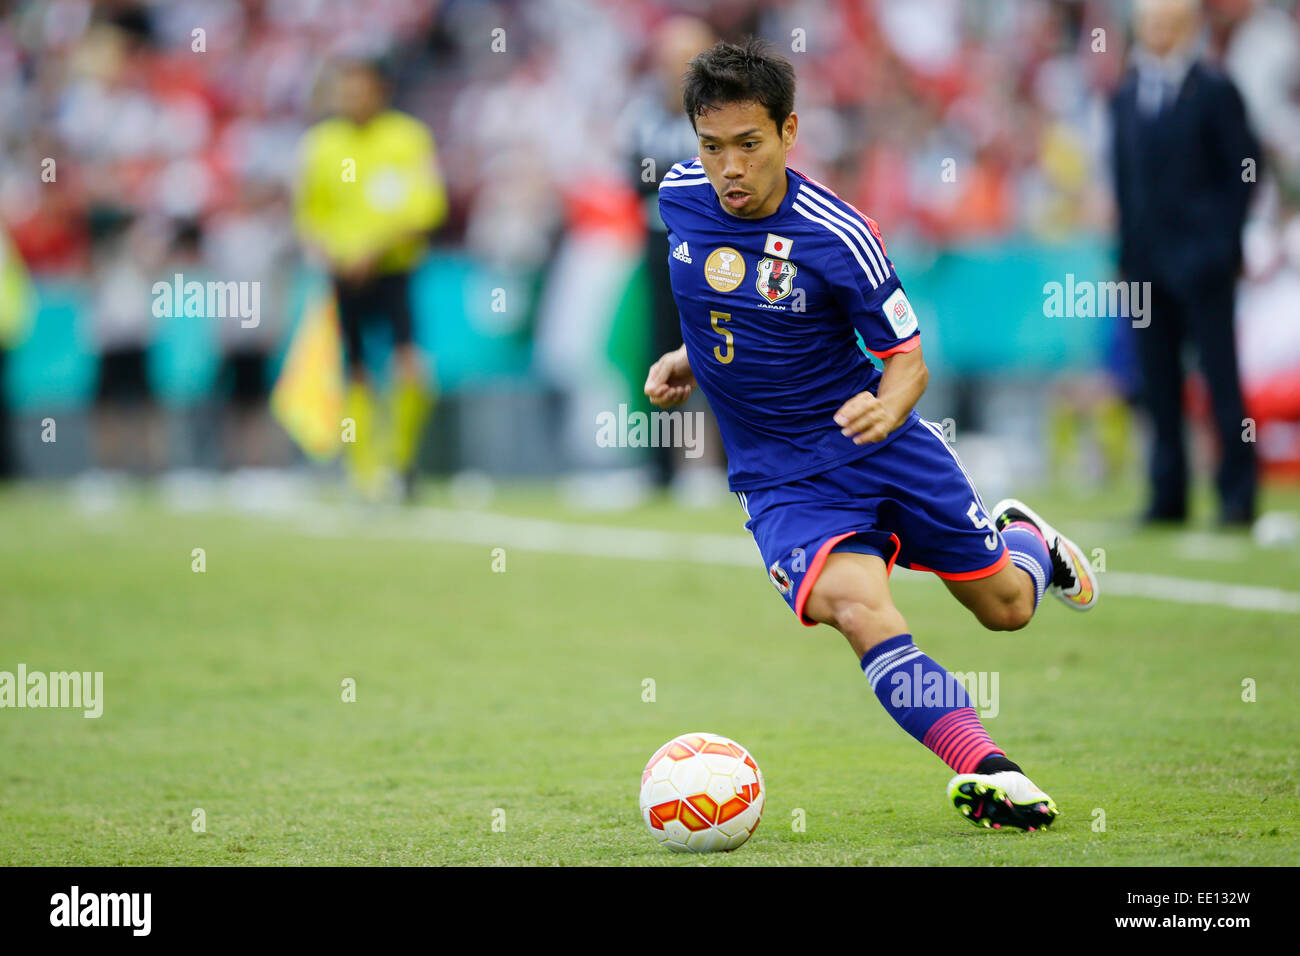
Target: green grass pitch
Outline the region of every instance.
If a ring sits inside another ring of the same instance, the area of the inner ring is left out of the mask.
[[[152,494],[105,513],[83,514],[61,490],[21,488],[0,492],[0,670],[104,672],[104,716],[93,720],[71,710],[0,709],[0,865],[760,864],[1285,865],[1299,860],[1300,615],[1106,593],[1093,613],[1076,615],[1049,598],[1024,631],[987,633],[932,576],[895,575],[894,596],[920,646],[951,671],[998,671],[1001,712],[985,722],[991,734],[1065,812],[1048,833],[982,832],[944,801],[949,769],[890,721],[871,693],[844,639],[828,627],[801,628],[768,583],[755,550],[752,567],[505,548],[505,572],[493,571],[493,542],[458,543],[421,534],[420,511],[365,514],[322,507],[316,517],[170,511]],[[672,736],[697,729],[730,735],[752,750],[769,788],[763,823],[741,850],[702,857],[672,854],[653,843],[636,811],[640,770],[652,752]],[[1296,550],[1260,551],[1248,539],[1125,530],[1137,496],[1097,499],[1026,495],[1027,500],[1089,548],[1105,547],[1107,573],[1151,574],[1296,591],[1300,568]],[[495,513],[584,524],[745,535],[738,505],[684,512],[661,500],[618,515],[570,513],[546,491],[510,490],[490,505]],[[1300,511],[1300,493],[1271,491],[1264,506]],[[447,487],[430,486],[421,505],[449,508]],[[193,548],[205,549],[206,572],[191,571]],[[1255,702],[1242,701],[1244,679],[1255,680]],[[355,680],[356,702],[343,701],[344,680]],[[654,680],[654,702],[643,701],[644,680]]]

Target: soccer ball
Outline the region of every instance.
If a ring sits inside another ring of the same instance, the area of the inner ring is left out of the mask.
[[[758,826],[766,797],[762,774],[755,760],[742,746],[724,736],[708,733],[693,733],[680,736],[661,747],[650,759],[641,776],[640,803],[642,818],[656,840],[676,852],[732,851],[746,842]]]

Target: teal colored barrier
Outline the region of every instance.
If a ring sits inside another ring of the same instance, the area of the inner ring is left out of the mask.
[[[530,380],[531,343],[525,321],[531,305],[531,277],[515,277],[496,274],[468,257],[438,252],[413,276],[414,333],[417,344],[434,356],[440,389],[451,391],[494,383],[518,382]]]
[[[89,329],[82,317],[88,315],[89,293],[85,286],[76,282],[35,282],[37,309],[29,335],[9,356],[5,379],[6,395],[12,408],[32,412],[56,411],[84,406],[92,398],[96,384],[97,362],[89,336]]]
[[[1113,320],[1105,318],[1048,318],[1044,313],[1044,286],[1073,274],[1077,281],[1105,282],[1115,279],[1110,245],[1099,239],[1052,246],[1022,241],[955,248],[936,253],[892,243],[889,250],[920,320],[927,364],[943,375],[1012,374],[1038,376],[1101,365]],[[531,346],[528,322],[536,277],[498,275],[465,255],[438,250],[418,269],[411,286],[416,342],[433,356],[440,387],[447,392],[499,383],[531,381]],[[84,283],[48,280],[37,282],[38,309],[30,336],[11,354],[6,386],[12,407],[29,412],[84,406],[93,399],[98,366],[89,332],[90,288]],[[220,357],[214,322],[184,316],[159,320],[158,334],[149,351],[150,382],[165,405],[188,406],[207,398],[216,387]],[[288,305],[291,317],[268,365],[268,376],[277,375],[293,330],[307,306],[328,290],[323,275],[299,268],[291,278]]]
[[[156,319],[155,334],[148,352],[147,367],[150,384],[163,404],[169,407],[187,407],[198,403],[209,395],[216,383],[220,361],[217,323],[237,320],[195,316],[176,315]],[[206,281],[208,277],[193,275],[195,281]]]
[[[413,335],[417,345],[432,357],[440,390],[447,393],[495,382],[527,381],[532,349],[522,320],[529,307],[529,289],[517,279],[494,274],[467,256],[438,251],[427,259],[412,277]],[[270,365],[270,374],[277,375],[293,331],[307,308],[330,290],[325,275],[308,269],[299,269],[290,284],[289,307],[293,319]],[[392,336],[383,328],[367,328],[362,336],[368,371],[380,382],[390,374],[385,362]]]
[[[1046,317],[1044,285],[1053,282],[1064,284],[1069,273],[1078,281],[1105,282],[1116,279],[1112,246],[1098,239],[1052,246],[1021,241],[953,248],[934,254],[890,245],[891,256],[918,315],[927,364],[944,373],[967,375],[1004,374],[1041,375],[1096,367],[1102,363],[1114,322],[1112,318]]]

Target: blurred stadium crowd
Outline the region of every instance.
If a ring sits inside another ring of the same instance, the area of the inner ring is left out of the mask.
[[[683,66],[663,26],[692,14],[726,40],[754,32],[773,41],[796,65],[801,136],[791,164],[829,185],[881,223],[892,245],[929,251],[1014,238],[1045,246],[1081,236],[1109,237],[1114,220],[1107,168],[1107,99],[1124,69],[1130,5],[1119,0],[517,0],[173,0],[169,2],[53,0],[4,4],[0,26],[0,220],[17,255],[41,290],[66,282],[88,285],[89,313],[77,318],[98,353],[149,348],[157,325],[147,306],[151,283],[180,270],[262,283],[262,324],[244,336],[222,327],[221,348],[280,357],[296,318],[292,283],[304,264],[292,227],[298,139],[326,110],[322,84],[335,56],[382,56],[389,67],[396,106],[427,122],[434,132],[450,205],[431,257],[462,256],[489,269],[535,277],[526,330],[537,375],[572,386],[574,369],[604,360],[612,305],[642,256],[647,217],[638,196],[642,170],[633,138],[640,103],[674,100],[664,86]],[[1247,273],[1239,316],[1245,380],[1300,364],[1300,13],[1296,3],[1206,0],[1207,54],[1234,77],[1264,148],[1264,190],[1247,233]],[[577,401],[570,457],[579,465],[590,410],[634,399],[640,383],[604,373]],[[268,421],[239,439],[234,459],[291,460]],[[963,174],[941,189],[940,170],[949,158]],[[977,310],[943,322],[987,323]],[[152,465],[167,465],[165,441]],[[11,380],[10,404],[23,404]],[[40,174],[53,158],[53,180]]]

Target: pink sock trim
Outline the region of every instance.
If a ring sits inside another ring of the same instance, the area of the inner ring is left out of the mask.
[[[1006,755],[990,738],[972,707],[965,707],[950,712],[939,719],[927,732],[923,741],[924,745],[938,755],[952,769],[958,774],[973,773],[983,759],[992,754]]]
[[[1047,543],[1044,536],[1038,527],[1032,523],[1020,520],[1016,520],[1008,523],[1002,530],[1005,531],[1015,528],[1024,528],[1034,533],[1043,543],[1045,548],[1047,548]]]

